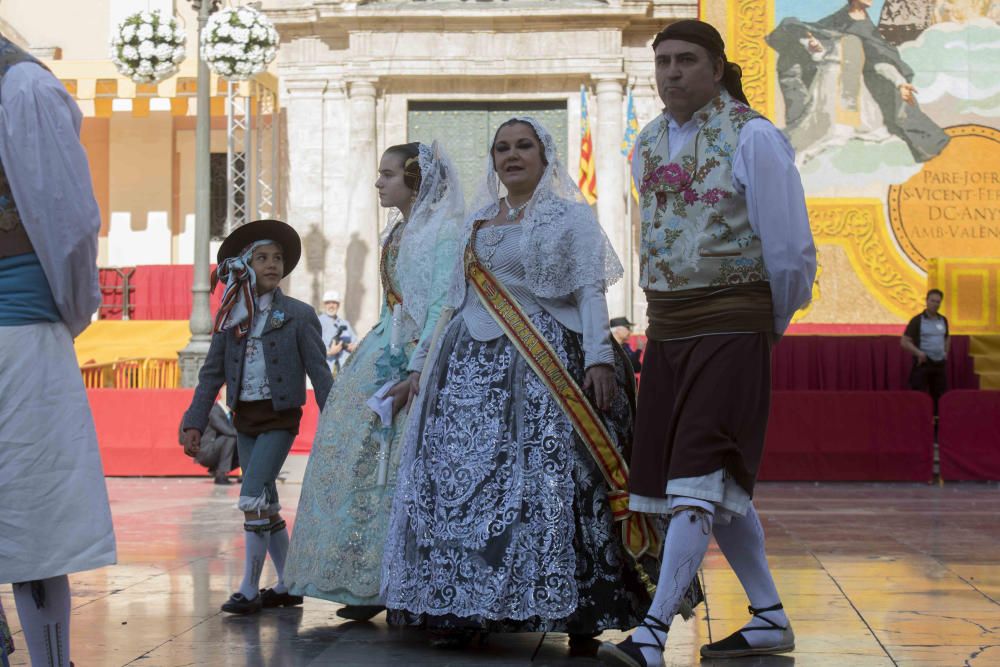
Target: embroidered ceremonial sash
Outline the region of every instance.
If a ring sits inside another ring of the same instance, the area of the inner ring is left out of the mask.
[[[601,472],[608,486],[608,498],[615,522],[622,522],[623,540],[626,549],[635,560],[647,553],[658,558],[660,554],[660,537],[649,515],[632,512],[629,508],[629,475],[628,466],[603,422],[579,386],[567,370],[550,344],[527,317],[516,300],[478,260],[473,250],[475,233],[472,241],[466,249],[464,258],[466,274],[484,306],[550,392],[570,420]]]
[[[402,304],[402,297],[396,290],[393,282],[389,274],[388,259],[388,254],[394,241],[394,237],[402,228],[404,224],[398,224],[389,233],[382,248],[380,259],[380,274],[382,281],[387,303],[390,311],[397,305]]]

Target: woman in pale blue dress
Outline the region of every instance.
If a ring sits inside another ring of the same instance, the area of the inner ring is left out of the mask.
[[[448,280],[457,255],[457,238],[461,231],[464,204],[454,165],[437,147],[414,143],[389,148],[382,157],[376,183],[382,206],[398,209],[401,215],[389,225],[382,244],[380,268],[384,301],[380,319],[339,373],[321,416],[303,484],[285,577],[290,592],[345,604],[338,615],[356,620],[367,620],[383,609],[379,591],[383,548],[396,480],[404,415],[401,410],[418,391],[420,370],[446,300]]]

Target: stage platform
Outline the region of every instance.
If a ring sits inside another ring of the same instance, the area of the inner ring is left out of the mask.
[[[774,391],[765,451],[759,479],[769,481],[896,481],[927,482],[933,479],[934,419],[930,397],[914,391]],[[136,390],[95,389],[87,391],[96,426],[106,476],[171,476],[202,475],[206,472],[184,455],[177,439],[179,422],[194,393],[189,389]],[[1000,480],[1000,435],[996,415],[1000,407],[1000,391],[951,391],[941,403],[941,472],[945,480]],[[320,414],[310,391],[299,433],[291,450],[296,453],[309,453]]]
[[[786,656],[732,661],[701,661],[716,667],[950,667],[1000,664],[1000,528],[996,518],[997,485],[837,484],[764,483],[756,493],[776,580],[796,633],[797,651]],[[276,610],[245,618],[224,615],[217,609],[240,582],[243,569],[242,526],[235,508],[238,488],[214,486],[210,480],[110,479],[109,486],[119,546],[119,565],[74,576],[73,660],[80,667],[170,667],[359,666],[522,666],[597,667],[594,658],[568,658],[566,635],[548,634],[533,664],[530,658],[542,635],[492,635],[485,647],[445,653],[428,648],[420,632],[387,629],[382,615],[369,624],[345,622],[335,616],[336,604],[308,599],[302,608]],[[710,607],[699,606],[695,620],[674,623],[666,654],[668,666],[699,665],[698,647],[709,639],[723,637],[746,622],[746,602],[737,581],[713,544],[704,566]],[[2,586],[0,597],[13,625],[19,650],[11,657],[13,666],[28,665],[9,586]],[[278,487],[286,518],[292,518],[301,487],[291,481]],[[274,572],[267,564],[263,581],[273,584]],[[623,635],[609,632],[603,637],[616,640]]]

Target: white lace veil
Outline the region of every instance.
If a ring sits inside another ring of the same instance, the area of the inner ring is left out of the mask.
[[[461,231],[464,212],[464,199],[456,168],[438,143],[431,145],[419,144],[420,187],[409,217],[402,231],[397,267],[404,309],[418,326],[423,328],[428,310],[441,288],[435,286],[435,269],[447,271],[453,257],[445,257],[448,267],[437,267],[443,250],[453,249]],[[437,283],[443,282],[439,277]]]
[[[521,224],[523,229],[521,251],[528,285],[536,296],[544,298],[562,297],[585,285],[603,283],[605,289],[623,277],[623,266],[589,205],[558,157],[553,137],[538,121],[530,117],[517,117],[511,119],[530,125],[541,142],[547,164],[540,180],[524,212]],[[493,159],[491,145],[487,162],[485,180],[479,191],[471,214],[466,218],[458,251],[463,252],[470,239],[474,222],[495,217],[500,207],[500,183]],[[449,296],[449,303],[458,309],[464,300],[466,283],[463,264],[460,260],[453,276]]]

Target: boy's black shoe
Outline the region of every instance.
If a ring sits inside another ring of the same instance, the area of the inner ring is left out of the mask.
[[[247,615],[257,613],[262,609],[262,603],[260,594],[251,600],[247,600],[241,593],[237,592],[232,595],[227,602],[222,605],[221,610],[228,613],[234,614]]]
[[[292,595],[288,592],[280,593],[276,592],[273,588],[261,589],[259,597],[263,608],[289,607],[303,604],[303,597]]]

